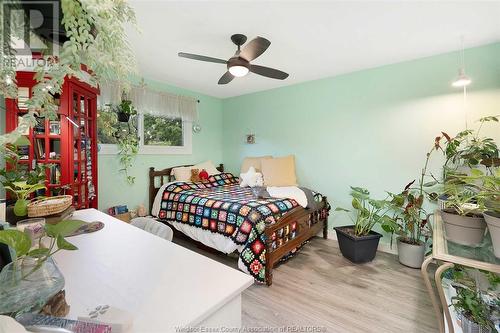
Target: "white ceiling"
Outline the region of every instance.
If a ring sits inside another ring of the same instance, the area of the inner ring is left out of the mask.
[[[421,1],[272,1],[130,1],[135,10],[141,34],[133,29],[128,29],[129,37],[138,62],[140,75],[145,77],[214,96],[224,98],[336,75],[363,69],[437,54],[460,49],[460,35],[465,35],[465,46],[469,47],[500,41],[500,1],[439,2]],[[268,50],[252,63],[279,69],[289,73],[290,77],[283,81],[266,78],[253,74],[238,78],[226,85],[218,85],[217,81],[226,70],[225,65],[180,58],[176,55],[179,51],[227,59],[235,53],[235,45],[229,40],[233,33],[244,33],[250,39],[256,36],[263,36],[273,42]]]

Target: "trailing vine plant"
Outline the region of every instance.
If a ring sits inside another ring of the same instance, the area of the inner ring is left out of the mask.
[[[132,9],[125,0],[60,0],[62,12],[62,24],[66,31],[67,40],[60,49],[59,55],[42,55],[42,61],[37,61],[34,77],[37,83],[33,88],[32,95],[27,102],[28,112],[22,118],[14,131],[0,136],[0,148],[9,143],[14,143],[26,129],[34,125],[36,121],[35,116],[51,118],[55,117],[58,106],[53,103],[52,94],[61,93],[63,82],[66,77],[75,77],[95,87],[100,83],[113,81],[127,91],[129,85],[128,80],[131,74],[135,72],[135,59],[126,38],[124,26],[127,22],[135,24],[135,15]],[[24,30],[19,17],[13,14],[8,23],[0,26],[0,33],[4,38],[1,46],[0,73],[0,95],[9,98],[17,98],[17,87],[15,78],[16,64],[15,51],[11,48],[10,41],[12,36],[24,40]],[[82,70],[81,64],[86,64],[87,71]],[[5,25],[12,28],[8,31],[4,30]]]

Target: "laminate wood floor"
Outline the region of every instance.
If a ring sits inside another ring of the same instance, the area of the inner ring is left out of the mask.
[[[251,329],[261,327],[260,332],[280,332],[281,327],[292,327],[283,332],[291,332],[295,329],[309,329],[302,332],[312,332],[314,328],[326,332],[438,332],[437,322],[419,270],[408,268],[398,263],[396,256],[380,252],[372,263],[356,265],[342,257],[336,241],[313,238],[301,251],[298,255],[274,270],[273,286],[269,287],[255,284],[244,292],[242,300],[243,326]],[[197,248],[192,244],[182,240],[175,240],[180,244],[237,269],[237,257],[211,253]]]

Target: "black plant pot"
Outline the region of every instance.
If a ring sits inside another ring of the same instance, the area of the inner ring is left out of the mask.
[[[343,226],[341,227],[335,227],[337,238],[342,255],[354,263],[364,263],[372,261],[375,257],[379,241],[382,235],[376,232],[372,231],[366,236],[358,237],[352,235],[347,231],[354,230],[354,226]]]
[[[130,114],[123,112],[117,112],[117,118],[119,122],[128,122],[130,118]]]
[[[21,220],[29,218],[26,216],[18,216],[14,214],[14,205],[10,205],[6,207],[6,219],[9,224],[13,225],[17,225],[17,222],[21,221]]]

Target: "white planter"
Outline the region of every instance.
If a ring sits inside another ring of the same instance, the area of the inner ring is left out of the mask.
[[[499,215],[492,212],[488,212],[483,213],[483,215],[488,226],[492,241],[494,253],[497,258],[500,258],[500,217]]]
[[[426,248],[425,243],[418,245],[411,244],[403,242],[399,237],[397,241],[398,254],[399,262],[404,265],[412,268],[416,268],[420,269],[422,264],[424,260],[425,252]]]
[[[441,214],[444,225],[446,238],[450,241],[459,244],[469,246],[476,246],[480,245],[483,239],[486,227],[486,223],[483,217],[474,217],[462,216],[441,210]]]

